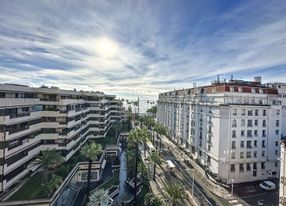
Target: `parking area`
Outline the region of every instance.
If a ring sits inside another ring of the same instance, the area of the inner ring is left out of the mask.
[[[259,183],[261,183],[261,181],[256,181],[258,182],[255,182],[239,184],[234,185],[234,194],[239,197],[250,205],[253,206],[261,205],[266,206],[275,206],[279,205],[279,189],[277,188],[274,190],[270,191],[266,191],[262,189],[259,187]],[[276,185],[277,187],[278,183],[277,180],[272,180]],[[261,204],[257,203],[260,202]]]

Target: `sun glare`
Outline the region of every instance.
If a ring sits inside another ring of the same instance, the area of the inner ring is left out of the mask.
[[[117,43],[114,41],[106,37],[100,37],[102,38],[98,38],[95,42],[95,50],[98,55],[102,57],[107,58],[115,57],[118,53],[119,49]]]

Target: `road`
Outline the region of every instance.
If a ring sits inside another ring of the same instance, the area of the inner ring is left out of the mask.
[[[185,163],[184,161],[180,161],[178,160],[182,158],[179,158],[174,155],[175,154],[174,149],[168,149],[169,145],[167,146],[163,141],[163,145],[161,153],[162,157],[166,160],[171,160],[174,164],[176,167],[175,175],[171,178],[173,182],[179,182],[183,184],[188,190],[188,191],[192,191],[193,173],[193,169],[189,168]],[[195,180],[194,195],[199,201],[201,205],[223,206],[232,205],[228,201],[217,196],[209,191],[199,180],[199,178],[195,171]],[[166,167],[166,172],[170,170]]]
[[[259,187],[259,183],[262,181],[257,181],[255,182],[247,183],[236,185],[234,187],[234,193],[249,204],[250,205],[256,206],[257,205],[257,201],[263,200],[264,202],[264,206],[277,206],[279,203],[279,193],[278,189],[277,189],[273,191],[267,191],[263,190]]]

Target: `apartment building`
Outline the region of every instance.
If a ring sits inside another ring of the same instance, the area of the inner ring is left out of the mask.
[[[255,81],[231,80],[227,82],[214,81],[211,85],[167,92],[159,94],[157,118],[157,121],[165,126],[169,132],[169,135],[180,145],[200,164],[217,178],[227,184],[234,183],[238,183],[279,177],[279,162],[278,160],[280,147],[279,142],[281,138],[282,105],[276,88],[262,85],[260,78],[256,78]]]
[[[280,174],[279,191],[280,205],[285,205],[286,203],[286,156],[285,157],[286,153],[286,83],[275,82],[273,83],[267,83],[267,86],[275,88],[278,90],[279,95],[282,105],[282,126],[281,130],[282,134],[281,144],[280,155]]]
[[[0,84],[0,177],[0,191],[4,191],[24,177],[31,171],[36,169],[32,163],[37,157],[42,150],[55,149],[59,151],[66,161],[90,138],[96,138],[105,137],[113,122],[118,120],[121,121],[123,111],[120,101],[116,100],[114,95],[107,95],[101,92],[90,92],[71,90],[64,90],[54,87],[49,88],[47,87],[36,88],[20,85]]]

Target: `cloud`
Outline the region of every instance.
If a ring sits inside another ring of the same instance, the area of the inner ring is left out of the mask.
[[[243,3],[223,1],[218,4],[212,1],[205,2],[191,1],[132,1],[66,1],[60,0],[44,1],[20,1],[0,1],[0,82],[6,82],[26,84],[33,86],[51,85],[69,89],[99,90],[124,97],[133,98],[138,97],[156,99],[159,92],[182,88],[191,87],[194,81],[201,85],[207,84],[219,74],[222,78],[229,77],[232,73],[236,77],[250,79],[249,75],[264,75],[266,81],[283,81],[281,73],[285,75],[286,31],[286,17],[284,13],[286,6],[282,1],[248,1]]]

